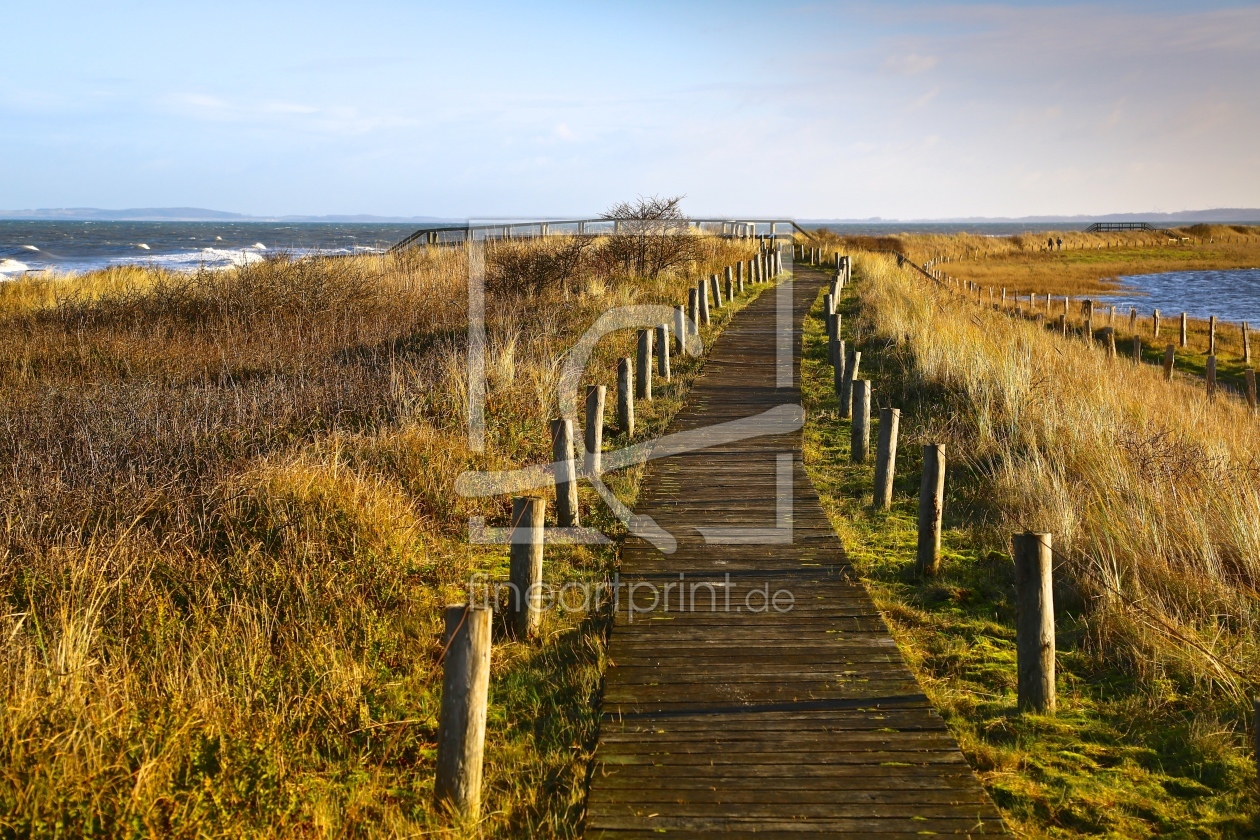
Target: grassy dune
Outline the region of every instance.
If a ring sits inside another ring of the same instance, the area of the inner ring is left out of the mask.
[[[846,542],[912,663],[1011,824],[1029,836],[1248,836],[1260,826],[1249,736],[1250,700],[1260,668],[1260,492],[1255,481],[1260,425],[1237,399],[1207,400],[1200,382],[1164,382],[1159,369],[1105,356],[1088,345],[941,290],[882,255],[858,255],[856,294],[845,301],[847,338],[863,347],[863,371],[873,381],[876,403],[904,409],[897,503],[887,514],[870,509],[871,467],[847,464],[847,425],[836,421],[818,323],[812,323],[806,370],[808,462]],[[1015,715],[1013,574],[1009,558],[1011,532],[1029,528],[1052,532],[1056,554],[1060,712],[1055,718]],[[949,462],[944,574],[934,581],[916,580],[912,573],[920,443],[944,442]]]
[[[487,452],[472,454],[466,443],[466,256],[460,249],[421,249],[397,256],[265,262],[219,273],[179,275],[144,269],[115,269],[81,277],[0,285],[0,540],[0,587],[7,610],[0,657],[0,834],[7,836],[388,836],[450,831],[431,807],[441,606],[460,600],[471,572],[505,573],[506,549],[467,544],[468,516],[506,523],[509,499],[467,500],[453,494],[453,480],[463,469],[509,467],[550,460],[548,430],[563,355],[578,335],[613,304],[684,301],[693,279],[747,255],[734,243],[698,238],[693,259],[646,280],[623,270],[600,243],[503,244],[489,253]],[[464,830],[486,836],[571,836],[579,820],[603,657],[603,627],[598,614],[549,614],[542,644],[495,644],[484,823]],[[613,563],[610,550],[549,548],[547,576],[554,580],[602,578]],[[676,360],[675,382],[639,412],[640,436],[657,432],[676,408],[699,362]],[[619,334],[600,343],[584,381],[615,385],[615,358],[632,353],[633,335]],[[593,496],[582,499],[589,523],[616,530]],[[636,472],[609,481],[623,499],[633,499]]]

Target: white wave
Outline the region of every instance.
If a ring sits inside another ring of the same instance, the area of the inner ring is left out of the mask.
[[[175,269],[194,270],[201,267],[216,269],[230,268],[263,261],[264,257],[256,252],[244,249],[234,250],[214,248],[205,248],[198,251],[156,256],[147,261]]]
[[[23,248],[33,251],[38,252],[39,250],[36,246],[30,245],[24,245]]]
[[[29,266],[22,262],[10,258],[0,259],[0,275],[6,275],[6,279],[8,274],[18,274],[23,273],[29,270]]]
[[[136,247],[146,250],[151,250],[149,245],[148,245],[144,243],[139,243]]]
[[[263,250],[267,250],[266,246],[262,243],[255,243],[252,247],[256,249]]]

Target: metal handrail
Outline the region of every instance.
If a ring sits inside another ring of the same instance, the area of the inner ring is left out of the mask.
[[[391,254],[416,245],[438,245],[461,244],[472,238],[475,233],[482,233],[484,239],[510,239],[543,237],[551,235],[598,235],[617,232],[621,224],[654,220],[622,220],[601,218],[521,221],[509,221],[420,228],[388,249]],[[718,235],[733,238],[758,238],[757,225],[770,225],[769,237],[780,236],[778,225],[790,225],[792,230],[812,240],[814,236],[791,219],[732,219],[707,218],[677,220],[702,231],[705,225],[721,225]]]

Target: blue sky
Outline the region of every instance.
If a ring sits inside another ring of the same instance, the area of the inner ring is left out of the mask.
[[[4,2],[8,48],[0,65],[0,208],[194,206],[257,214],[502,215],[585,215],[636,194],[685,194],[694,214],[781,214],[804,218],[906,218],[1141,211],[1260,205],[1260,6],[1242,3],[632,3],[272,3]]]

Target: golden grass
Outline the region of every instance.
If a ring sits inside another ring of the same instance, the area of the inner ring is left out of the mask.
[[[527,293],[509,286],[488,299],[487,453],[468,452],[466,440],[466,258],[460,249],[417,249],[401,255],[257,263],[226,272],[179,275],[135,268],[0,286],[0,539],[0,588],[8,608],[0,658],[0,834],[19,836],[389,836],[450,831],[430,805],[439,675],[436,669],[441,606],[457,600],[472,571],[505,572],[506,550],[465,541],[470,514],[505,523],[509,499],[469,500],[453,495],[452,481],[463,469],[549,461],[547,422],[554,414],[559,361],[572,341],[611,304],[684,301],[693,279],[746,256],[738,243],[703,239],[695,261],[650,281],[600,271]],[[495,644],[485,821],[471,830],[486,836],[570,836],[579,822],[603,656],[600,614],[549,614],[544,645]],[[553,579],[600,578],[614,560],[606,549],[549,548],[547,575]],[[676,381],[640,412],[641,436],[657,432],[677,407],[699,361],[677,360]],[[586,381],[615,384],[615,358],[631,353],[632,335],[616,335],[599,345]],[[584,515],[596,526],[612,529],[611,518],[584,494]],[[623,498],[633,498],[635,470],[609,480]]]
[[[922,426],[912,439],[939,441],[984,484],[976,503],[986,510],[993,543],[1002,544],[1010,531],[1030,528],[1053,533],[1059,579],[1089,617],[1090,634],[1099,651],[1151,684],[1171,677],[1187,690],[1227,699],[1241,718],[1260,663],[1260,494],[1256,481],[1260,431],[1256,418],[1236,398],[1207,399],[1201,384],[1183,379],[1166,384],[1158,367],[1110,358],[1084,341],[1061,338],[1042,326],[982,307],[898,268],[883,255],[861,254],[857,266],[866,279],[860,290],[859,341],[892,342],[908,373],[905,393],[888,395],[895,402],[923,402]]]

